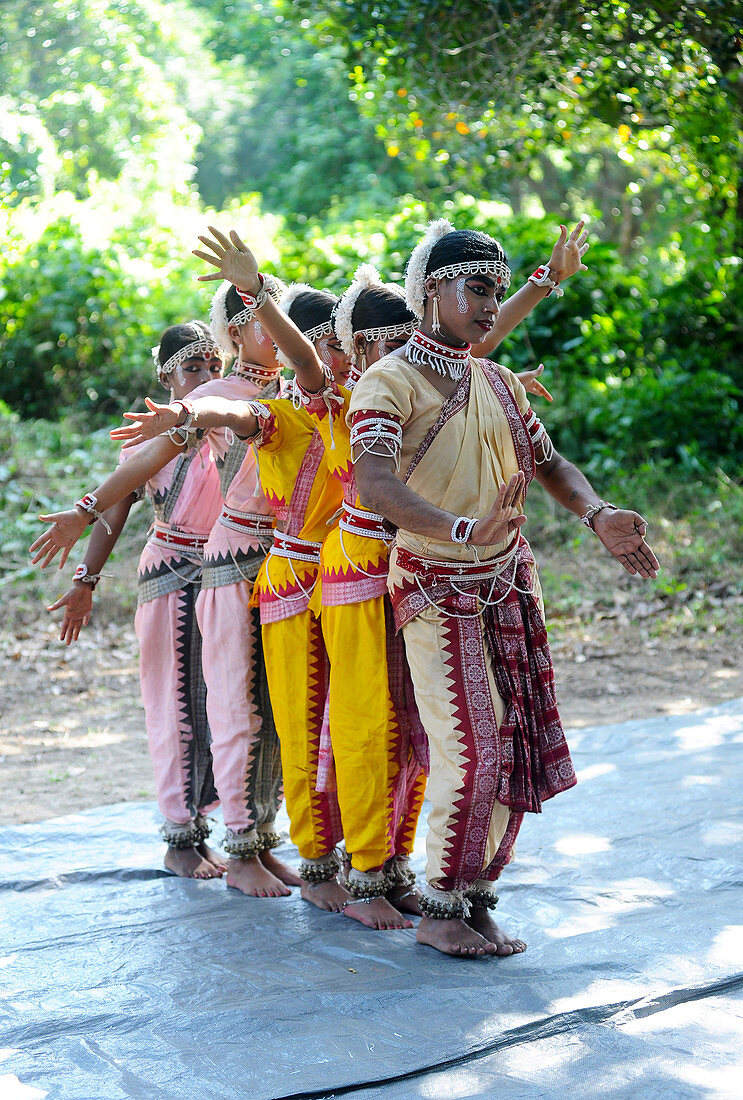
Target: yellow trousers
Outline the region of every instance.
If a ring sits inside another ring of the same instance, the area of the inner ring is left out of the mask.
[[[268,683],[281,750],[285,800],[290,821],[290,836],[303,859],[314,860],[327,856],[343,837],[335,792],[316,792],[319,745],[328,684],[328,661],[319,620],[309,611],[305,611],[291,617],[262,625],[262,634]]]
[[[406,857],[412,850],[425,788],[425,777],[401,729],[390,692],[388,662],[388,637],[384,596],[356,603],[322,607],[321,621],[330,663],[329,723],[337,780],[337,791],[345,842],[354,870],[366,872],[379,870],[390,857]]]

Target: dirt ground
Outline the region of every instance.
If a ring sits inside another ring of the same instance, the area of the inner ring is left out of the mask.
[[[132,625],[96,624],[69,650],[56,640],[57,629],[47,616],[32,626],[18,627],[0,636],[0,763],[3,779],[2,819],[5,824],[37,821],[108,803],[155,798],[137,679],[137,647]],[[679,714],[743,695],[743,671],[735,643],[716,632],[660,639],[651,632],[652,615],[632,621],[617,614],[611,618],[562,620],[552,640],[559,705],[566,728],[599,725],[666,714]]]

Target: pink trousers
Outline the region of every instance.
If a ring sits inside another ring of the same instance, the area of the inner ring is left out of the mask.
[[[224,847],[231,855],[249,857],[278,843],[273,824],[282,798],[280,752],[267,686],[258,611],[249,607],[253,583],[242,579],[236,583],[202,589],[197,601],[197,615],[203,638],[203,672],[207,687],[207,708],[212,737],[213,769],[227,830]]]
[[[188,825],[200,814],[205,814],[218,804],[212,771],[205,700],[206,693],[201,667],[202,643],[195,613],[195,586],[187,585],[184,589],[161,595],[140,605],[134,617],[140,652],[140,679],[149,746],[155,777],[158,807],[170,825]]]

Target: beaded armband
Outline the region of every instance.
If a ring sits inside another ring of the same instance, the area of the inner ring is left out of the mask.
[[[361,411],[353,414],[350,435],[350,443],[354,462],[362,455],[371,454],[387,458],[392,458],[395,463],[395,470],[399,469],[403,435],[401,422],[393,415],[377,412]]]
[[[551,460],[554,454],[554,446],[544,426],[530,407],[528,411],[525,415],[526,428],[529,433],[532,444],[535,448],[541,444],[542,452],[542,457],[536,460],[538,465]]]
[[[549,287],[547,298],[554,292],[556,297],[562,297],[564,293],[563,289],[559,286],[559,282],[553,278],[551,271],[548,265],[539,266],[527,279],[536,285]]]
[[[100,521],[108,533],[112,535],[112,529],[102,514],[97,509],[97,497],[92,494],[86,494],[75,502],[75,506],[80,508],[89,514],[93,518],[88,522],[94,522],[96,519]]]

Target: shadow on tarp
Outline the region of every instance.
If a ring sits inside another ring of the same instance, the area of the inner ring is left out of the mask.
[[[321,913],[295,896],[289,899],[248,899],[216,882],[182,881],[163,873],[153,805],[124,804],[0,832],[0,979],[2,1019],[0,1093],[5,1100],[120,1100],[186,1100],[271,1100],[338,1096],[414,1098],[604,1098],[741,1096],[743,1038],[743,699],[693,715],[582,730],[570,735],[580,784],[547,805],[541,819],[527,818],[514,865],[503,874],[500,921],[531,944],[523,957],[478,961],[450,959],[415,944],[414,932],[369,932],[347,918]],[[419,872],[423,865],[422,837],[415,853]]]

